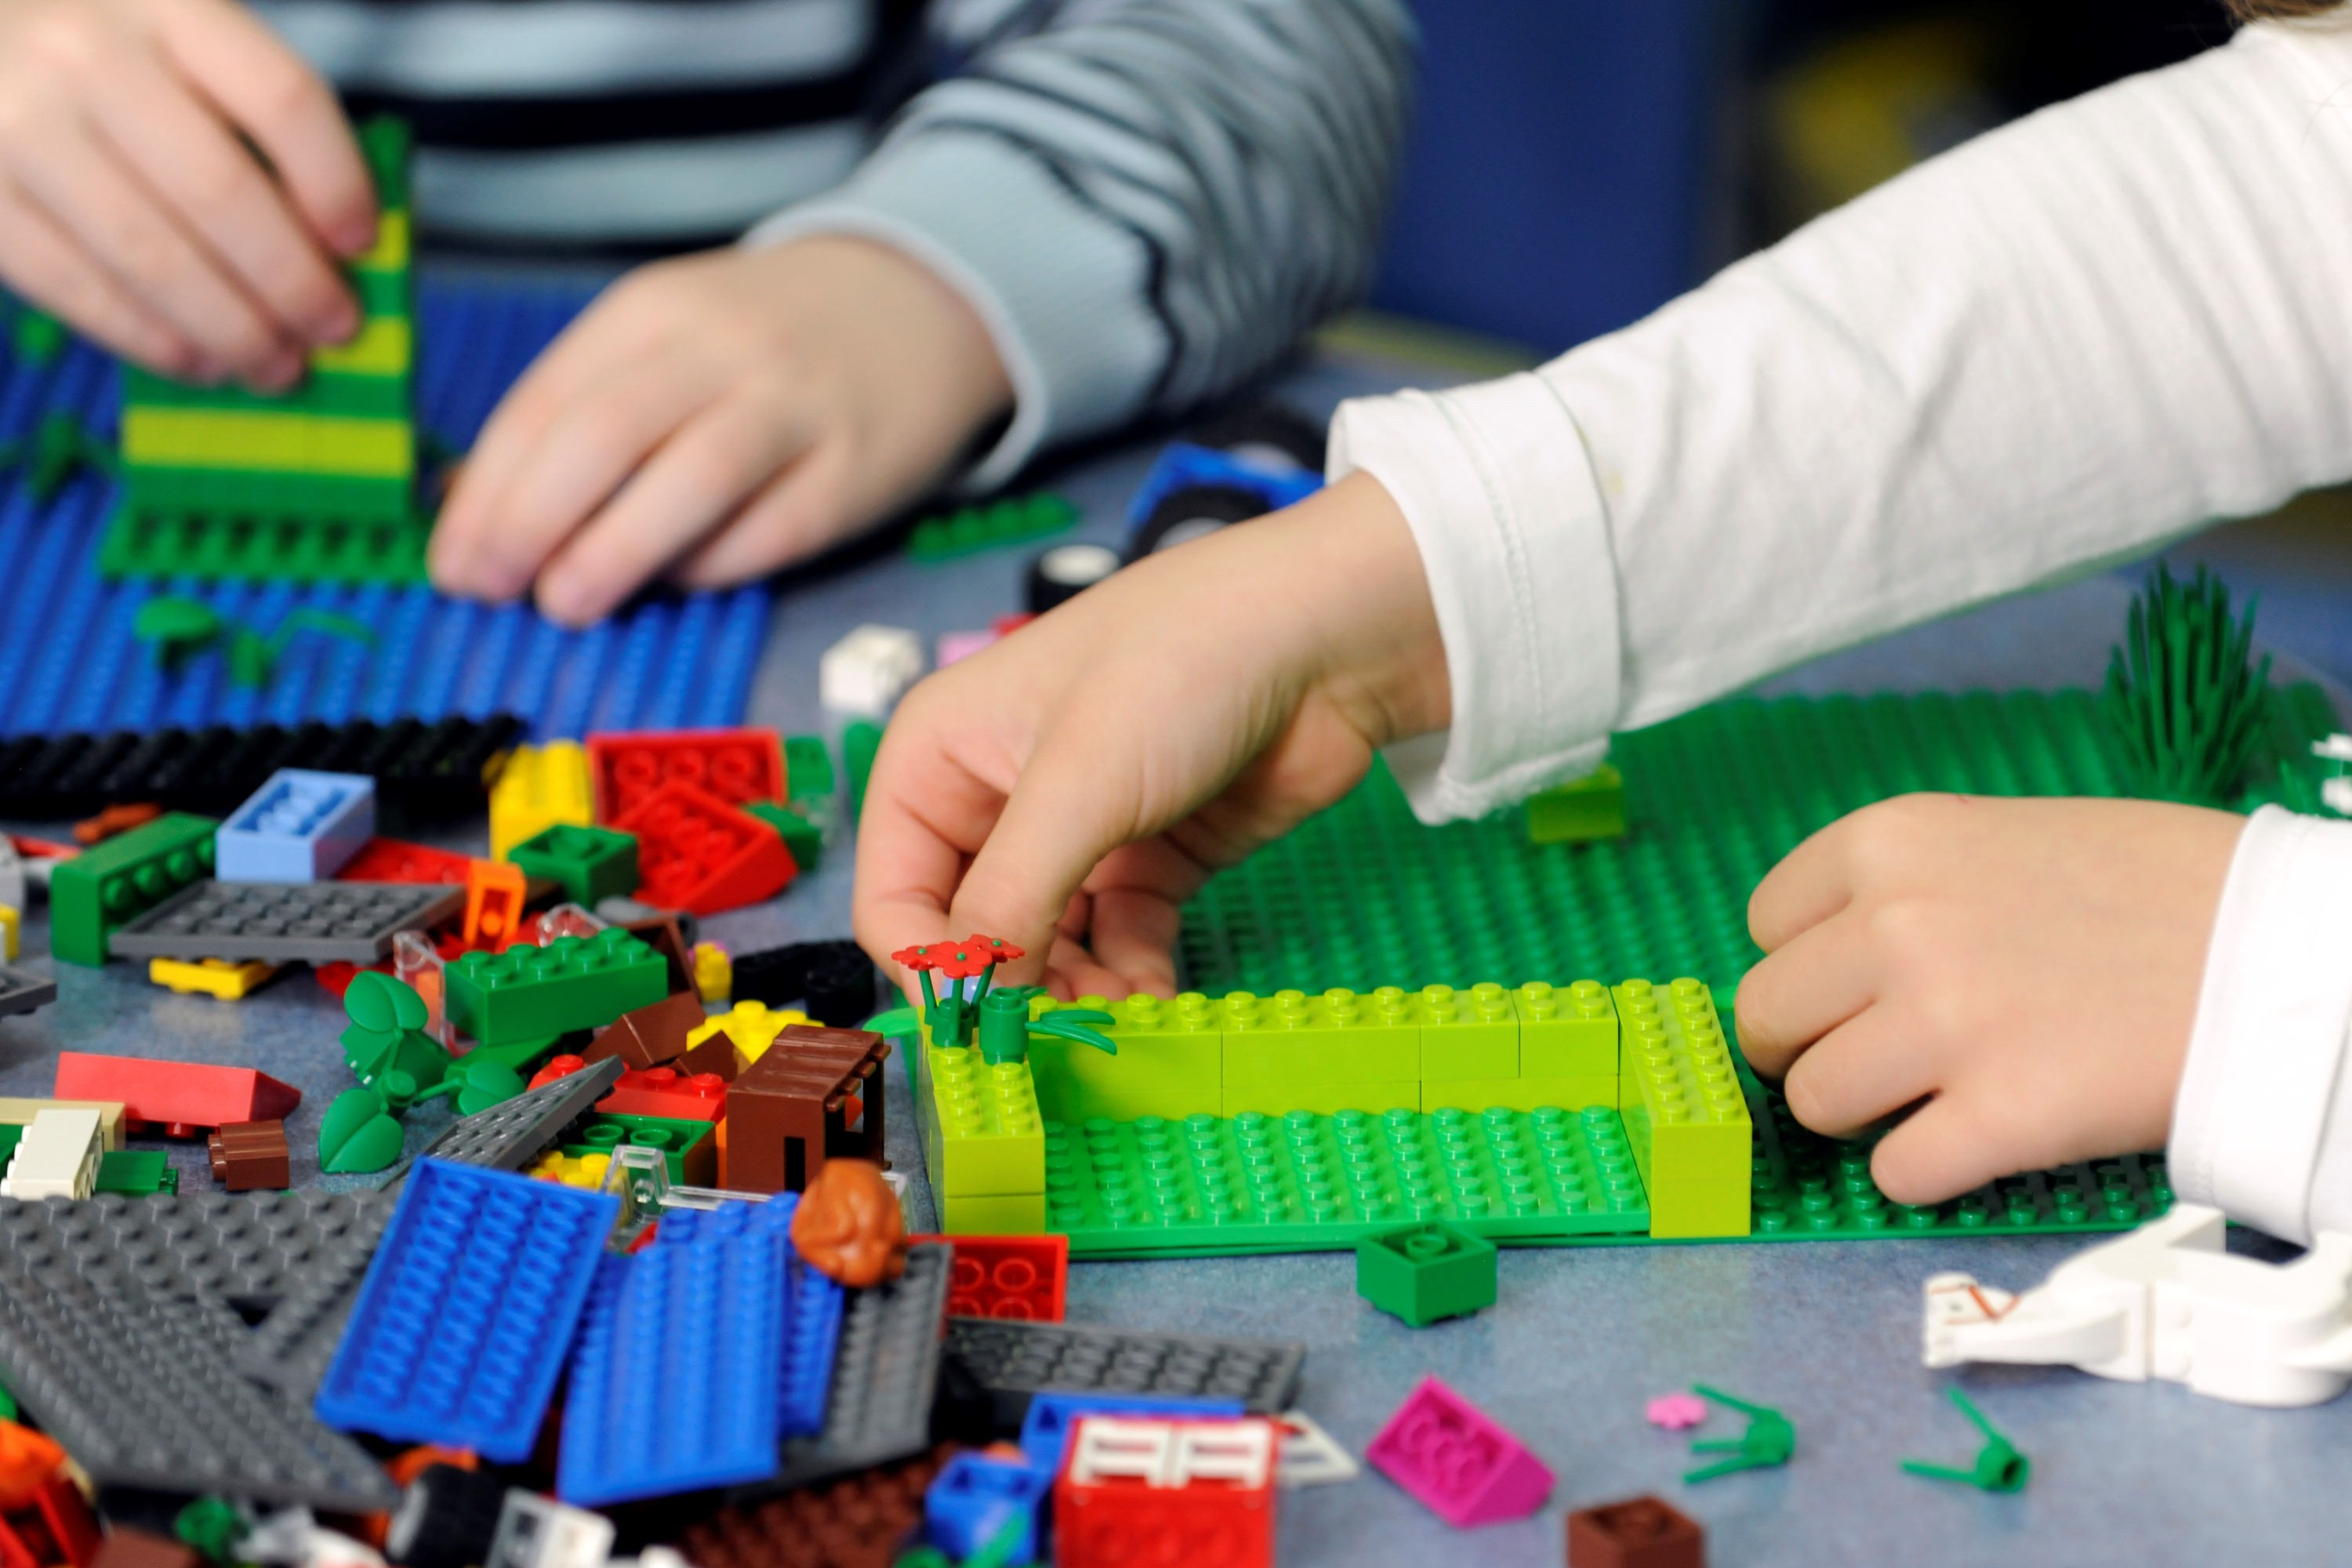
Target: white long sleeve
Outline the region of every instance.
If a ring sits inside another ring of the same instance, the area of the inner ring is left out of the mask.
[[[2260,26],[2185,65],[2135,78],[1979,138],[1828,216],[1637,324],[1507,382],[1344,405],[1333,426],[1332,472],[1371,471],[1402,505],[1429,570],[1449,661],[1454,724],[1446,739],[1394,759],[1416,809],[1428,819],[1480,814],[1589,765],[1610,731],[1654,722],[1806,658],[2063,574],[2132,555],[2215,517],[2259,512],[2308,485],[2352,476],[2352,29]]]

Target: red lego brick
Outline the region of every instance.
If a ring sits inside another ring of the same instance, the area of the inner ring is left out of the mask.
[[[1068,1237],[1065,1235],[998,1237],[943,1236],[912,1237],[912,1242],[948,1242],[954,1249],[948,1310],[950,1315],[1056,1322],[1064,1321],[1068,1268]]]
[[[301,1102],[299,1090],[254,1068],[63,1051],[58,1053],[54,1098],[122,1101],[128,1122],[160,1124],[167,1135],[184,1137],[230,1123],[284,1119]]]
[[[1701,1526],[1661,1500],[1645,1496],[1619,1502],[1570,1512],[1567,1524],[1567,1560],[1569,1568],[1705,1568],[1705,1536]]]
[[[378,837],[370,838],[356,856],[338,871],[335,879],[344,881],[456,886],[465,885],[471,862],[466,856],[404,841]]]
[[[549,1083],[585,1069],[588,1064],[583,1057],[572,1054],[561,1054],[551,1058],[539,1068],[528,1081],[526,1089],[536,1089]]]
[[[786,799],[786,776],[780,734],[770,729],[707,730],[591,734],[586,744],[596,821],[613,826],[667,784],[683,783],[730,805]]]
[[[283,1190],[291,1186],[290,1152],[283,1121],[275,1120],[225,1124],[212,1132],[207,1141],[209,1160],[214,1176],[227,1191]]]
[[[1271,1422],[1256,1418],[1225,1422],[1175,1422],[1087,1416],[1075,1428],[1054,1492],[1056,1568],[1120,1568],[1139,1563],[1216,1564],[1220,1568],[1270,1568],[1274,1561],[1277,1436]]]
[[[698,997],[691,991],[673,993],[662,1001],[625,1013],[602,1032],[583,1056],[591,1062],[615,1056],[630,1068],[649,1068],[675,1064],[688,1052],[687,1035],[705,1021],[705,1012]],[[681,1068],[688,1076],[698,1069]]]
[[[594,1108],[604,1114],[649,1116],[672,1120],[716,1122],[724,1115],[729,1084],[715,1074],[683,1077],[671,1067],[625,1069],[613,1092]]]
[[[672,782],[649,794],[611,826],[634,835],[639,842],[642,899],[657,906],[707,916],[757,902],[773,896],[791,881],[798,869],[775,828],[692,784]]]

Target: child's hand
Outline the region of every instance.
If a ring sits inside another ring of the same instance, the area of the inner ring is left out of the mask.
[[[1204,879],[1340,796],[1364,775],[1378,746],[1445,724],[1450,705],[1444,653],[1418,552],[1403,519],[1377,481],[1357,475],[1288,510],[1144,559],[988,649],[923,681],[902,703],[886,732],[860,821],[854,929],[877,962],[908,945],[982,932],[1013,939],[1033,955],[1016,972],[1045,974],[1060,994],[1171,993],[1179,908]]]
[[[1841,820],[1802,843],[1761,882],[1749,905],[1750,931],[1769,955],[1741,981],[1736,1008],[1741,1047],[1761,1073],[1780,1076],[1797,1119],[1825,1135],[1848,1136],[1924,1100],[1875,1149],[1872,1175],[1887,1196],[1904,1204],[1937,1202],[2014,1172],[2161,1147],[2168,1133],[2220,899],[2244,819],[2223,812],[2144,802],[1920,795],[1878,803]]]
[[[816,552],[927,490],[1011,401],[1011,386],[984,326],[966,300],[920,264],[878,243],[828,236],[767,248],[717,251],[645,267],[612,288],[537,361],[496,410],[457,482],[432,538],[432,575],[446,591],[496,599],[520,595],[536,580],[539,606],[555,620],[579,624],[602,616],[660,571],[696,587],[744,580]]]
[[[234,377],[263,391],[293,385],[311,348],[349,339],[359,324],[358,307],[333,264],[371,246],[376,222],[371,180],[331,92],[304,63],[233,0],[0,0],[0,280],[118,353],[177,377],[210,382]]]

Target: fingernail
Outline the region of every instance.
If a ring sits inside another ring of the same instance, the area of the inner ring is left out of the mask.
[[[247,384],[255,391],[267,394],[281,393],[289,389],[300,380],[304,370],[304,362],[300,357],[289,352],[281,352],[273,356],[257,372],[247,378]]]
[[[332,239],[341,253],[348,257],[362,254],[373,247],[376,241],[378,224],[375,216],[370,214],[345,221],[337,227]]]
[[[362,319],[357,305],[346,296],[339,296],[329,308],[322,311],[311,327],[312,342],[322,345],[343,343],[352,339],[360,328]]]

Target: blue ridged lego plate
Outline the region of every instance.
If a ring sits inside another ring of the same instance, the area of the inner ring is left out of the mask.
[[[95,475],[74,479],[47,506],[37,505],[14,468],[0,476],[0,735],[209,725],[515,713],[530,721],[535,740],[579,736],[590,731],[722,726],[740,721],[765,630],[770,594],[759,584],[713,594],[651,596],[587,630],[560,628],[520,604],[493,606],[446,598],[422,587],[100,579],[95,558],[119,486]],[[469,447],[499,395],[588,300],[581,291],[426,279],[419,286],[419,395],[424,429],[450,451]],[[325,609],[364,621],[376,634],[373,650],[316,636],[297,637],[263,689],[236,689],[216,652],[165,674],[131,635],[139,605],[163,592],[194,596],[267,636],[295,607]],[[50,410],[72,410],[110,437],[118,419],[120,375],[112,361],[77,342],[49,368],[28,365],[0,351],[0,441],[26,436]]]

